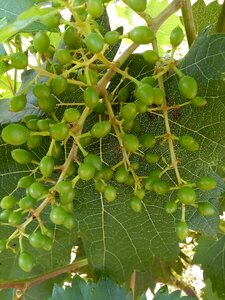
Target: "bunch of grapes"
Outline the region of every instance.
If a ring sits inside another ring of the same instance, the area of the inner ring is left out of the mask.
[[[139,80],[131,76],[128,69],[122,70],[119,64],[107,59],[105,53],[124,38],[128,38],[137,45],[155,43],[155,34],[149,26],[138,26],[122,36],[117,30],[109,31],[103,34],[96,20],[105,13],[104,0],[83,0],[67,1],[57,0],[51,2],[55,12],[39,19],[48,29],[57,28],[61,33],[62,40],[58,49],[50,43],[49,33],[43,31],[34,35],[30,45],[24,52],[20,46],[7,57],[12,67],[19,70],[33,69],[36,73],[35,78],[17,94],[10,99],[8,110],[17,113],[26,109],[28,91],[32,90],[36,100],[36,106],[43,113],[41,117],[37,115],[26,115],[20,122],[7,124],[2,130],[1,137],[5,143],[14,147],[10,154],[17,164],[34,166],[29,175],[20,178],[15,189],[1,199],[0,223],[14,228],[12,235],[7,239],[0,240],[0,252],[9,247],[13,239],[19,239],[19,248],[18,265],[26,272],[30,272],[34,265],[34,257],[24,249],[23,243],[26,238],[32,247],[51,250],[54,241],[52,227],[45,223],[42,217],[43,212],[48,212],[50,223],[70,230],[75,226],[74,205],[76,198],[76,186],[79,181],[89,181],[108,203],[117,201],[117,183],[132,187],[133,192],[128,209],[140,214],[146,197],[150,191],[162,196],[172,191],[177,192],[174,200],[167,200],[165,204],[166,213],[173,214],[180,205],[182,212],[181,220],[176,223],[177,237],[182,241],[188,236],[188,226],[185,220],[185,206],[195,207],[204,216],[212,216],[215,212],[214,207],[208,202],[197,203],[196,188],[206,191],[214,189],[216,185],[215,180],[205,175],[196,182],[188,182],[182,177],[174,187],[162,177],[173,168],[176,174],[180,163],[174,162],[165,169],[159,168],[159,162],[163,159],[157,150],[163,137],[163,142],[168,144],[170,151],[174,150],[174,143],[186,151],[194,152],[199,150],[199,143],[191,136],[185,135],[178,137],[171,133],[167,124],[168,111],[173,110],[173,106],[168,106],[163,86],[157,84],[157,80],[172,69],[176,73],[180,94],[186,99],[182,105],[192,105],[196,107],[205,107],[206,99],[198,95],[196,79],[184,74],[178,69],[172,55],[169,62],[160,57],[157,51],[147,50],[142,54],[145,62],[155,66],[152,75]],[[165,119],[165,132],[161,136],[156,136],[150,132],[141,132],[137,130],[138,122],[144,115],[154,112],[161,112]],[[102,142],[111,136],[117,140],[122,159],[113,166],[103,159]],[[171,33],[170,39],[173,54],[182,41],[184,36],[181,28],[177,27]],[[65,105],[60,99],[65,93],[69,93],[78,88],[82,94],[81,101],[77,102],[73,99]],[[139,14],[146,10],[146,0],[128,0],[127,5]],[[114,73],[121,76],[121,81],[112,92],[106,88]],[[143,175],[137,157],[141,158],[151,169],[150,173]],[[46,142],[48,147],[42,158],[38,159],[34,152]],[[89,151],[87,147],[92,139],[100,144],[98,153]],[[60,13],[66,6],[71,12],[71,21],[65,21]],[[32,53],[37,58],[37,66],[29,64],[28,53]],[[120,85],[126,80],[136,85],[132,92],[126,86]],[[89,128],[85,125],[90,115],[97,121]],[[27,229],[31,223],[35,223],[35,230],[28,234]],[[23,196],[19,199],[15,195],[18,190]],[[65,108],[62,113],[56,114],[58,108]]]

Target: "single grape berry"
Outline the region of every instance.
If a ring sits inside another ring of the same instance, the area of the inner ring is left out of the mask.
[[[77,29],[71,26],[69,26],[65,31],[63,37],[64,42],[69,48],[74,49],[78,49],[80,48],[82,44],[81,39],[78,33]]]
[[[29,242],[32,247],[37,248],[43,248],[44,240],[42,233],[38,231],[36,231],[32,233],[29,237]]]
[[[98,171],[102,169],[102,163],[100,157],[95,154],[91,153],[89,154],[84,158],[84,162],[87,163],[92,164],[96,171]]]
[[[3,128],[3,129],[1,133],[1,136],[4,142],[11,145],[21,145],[28,141],[29,135],[29,131],[25,126],[18,124],[10,124]]]
[[[145,26],[138,26],[129,32],[128,37],[134,42],[138,44],[147,44],[151,43],[154,39],[155,37],[154,33],[149,27]]]
[[[60,75],[58,75],[58,76],[54,78],[51,82],[52,91],[55,95],[59,95],[61,94],[67,89],[68,85],[67,79]]]
[[[48,29],[52,29],[58,27],[60,23],[60,21],[61,15],[59,13],[55,13],[57,14],[51,15],[47,14],[47,15],[41,17],[40,22],[45,25]]]
[[[198,206],[198,210],[201,215],[208,217],[208,216],[212,216],[216,214],[216,211],[213,205],[209,202],[201,202],[203,203],[199,203]]]
[[[104,39],[105,43],[109,44],[107,45],[112,45],[116,44],[119,40],[120,35],[118,31],[114,30],[112,31],[110,31],[105,34]]]
[[[33,149],[39,146],[41,145],[39,144],[41,144],[43,140],[43,136],[39,135],[34,135],[30,137],[27,142],[27,148],[29,149]]]
[[[139,198],[136,195],[132,196],[132,197],[130,201],[130,206],[132,210],[136,213],[140,213],[142,210],[142,203],[140,199],[141,198]]]
[[[104,6],[102,2],[102,0],[87,0],[87,11],[93,18],[97,18],[101,16],[103,14],[104,10]]]
[[[91,87],[87,87],[84,92],[84,101],[86,106],[93,109],[94,108],[95,108],[98,103],[99,99],[99,96],[97,91],[94,87],[90,86]]]
[[[197,96],[192,99],[191,100],[191,104],[196,107],[204,107],[207,103],[206,99],[205,98],[200,96]]]
[[[125,149],[129,152],[136,152],[138,150],[139,146],[139,141],[137,137],[135,135],[131,134],[125,134],[123,137],[123,145]]]
[[[69,128],[67,124],[65,123],[59,123],[52,125],[50,129],[50,134],[51,138],[57,141],[62,141],[68,137],[69,133]]]
[[[177,209],[177,203],[174,201],[168,201],[165,206],[165,208],[166,212],[170,214],[174,213]]]
[[[182,241],[188,236],[188,231],[189,229],[187,223],[183,221],[179,221],[176,225],[176,232],[177,236],[181,242]]]
[[[89,51],[94,54],[102,51],[104,46],[104,41],[103,37],[99,34],[94,32],[92,32],[88,34],[88,35],[85,39],[85,44]]]
[[[115,181],[119,183],[125,183],[127,180],[129,176],[129,172],[126,170],[124,166],[121,166],[117,168],[115,172]]]
[[[197,181],[196,186],[204,191],[208,191],[216,188],[217,183],[216,182],[214,179],[208,176],[204,176],[202,177]]]
[[[115,201],[115,200],[117,196],[117,192],[115,187],[111,185],[107,185],[103,193],[104,197],[108,202],[112,202]]]
[[[36,181],[30,185],[28,189],[28,192],[31,197],[37,200],[38,200],[43,197],[46,193],[46,187],[41,183]]]
[[[67,213],[66,212],[61,206],[57,206],[59,207],[54,207],[51,209],[50,216],[49,215],[50,219],[50,220],[53,224],[58,225],[62,225],[64,222],[66,218]]]
[[[177,196],[178,200],[182,203],[185,204],[190,205],[195,203],[196,199],[196,194],[194,190],[192,189],[194,188],[188,187],[183,187],[178,191]]]
[[[188,99],[192,99],[196,96],[197,92],[197,83],[195,79],[193,77],[189,76],[185,75],[187,76],[183,76],[179,81],[178,86],[180,92],[184,97]]]
[[[172,31],[170,35],[170,42],[173,47],[176,47],[180,45],[184,37],[184,34],[182,29],[178,26],[176,27],[172,30]]]
[[[143,200],[145,196],[145,189],[143,188],[139,188],[141,189],[137,189],[135,193],[137,197],[141,200]]]
[[[17,200],[14,196],[10,195],[6,196],[1,199],[0,205],[2,209],[10,209],[14,207],[17,202]]]
[[[142,78],[140,82],[143,83],[145,83],[151,85],[152,87],[155,86],[156,82],[156,79],[155,78],[150,76],[145,76],[147,77]]]
[[[93,178],[95,174],[95,168],[91,163],[83,162],[85,163],[81,163],[78,169],[78,174],[82,180],[83,180],[87,181]]]
[[[30,175],[26,176],[24,176],[20,178],[17,184],[17,187],[22,188],[28,188],[34,181],[34,177]]]
[[[52,157],[48,156],[44,156],[41,160],[39,166],[40,171],[44,177],[50,177],[52,174],[54,170],[55,162],[54,164],[54,159]]]
[[[129,103],[125,105],[124,105],[121,110],[121,115],[124,120],[131,120],[135,118],[137,114],[137,109],[135,103]]]
[[[163,181],[159,179],[158,180],[154,180],[152,187],[153,191],[158,194],[164,194],[168,192],[169,192],[170,186],[169,188],[169,184],[165,181]]]
[[[36,200],[30,196],[26,196],[21,199],[20,200],[18,204],[20,208],[22,208],[24,210],[29,209],[34,207],[36,203]]]
[[[31,272],[32,268],[33,270],[34,264],[34,259],[32,255],[27,252],[21,252],[18,258],[18,264],[21,269],[26,272]]]
[[[146,8],[147,4],[147,0],[128,0],[128,6],[134,10],[134,11],[139,12],[143,12]]]
[[[74,199],[76,195],[76,193],[75,189],[72,188],[65,193],[61,193],[60,196],[60,202],[62,205],[66,205],[73,202]]]
[[[141,83],[137,88],[135,92],[135,95],[138,100],[144,104],[149,105],[153,104],[154,98],[154,91],[151,85],[145,83]]]
[[[69,108],[65,110],[64,113],[64,120],[69,123],[72,123],[77,122],[80,118],[80,112],[75,108]]]
[[[145,154],[145,160],[150,164],[154,164],[158,163],[159,159],[160,161],[160,156],[155,153],[147,152]]]
[[[21,94],[22,95],[17,95],[11,98],[9,105],[9,110],[12,112],[18,112],[22,110],[23,110],[27,103],[27,99],[25,95]]]
[[[103,181],[99,180],[97,181],[95,181],[95,187],[96,191],[103,193],[105,191],[106,187],[106,185]]]
[[[156,140],[155,136],[154,136],[150,134],[144,133],[146,134],[142,134],[140,137],[140,139],[142,146],[143,147],[148,148],[152,148],[154,147],[156,143]]]
[[[60,194],[66,193],[70,191],[69,190],[73,189],[72,188],[72,182],[70,181],[59,181],[61,182],[57,183],[56,187],[56,191]]]
[[[54,112],[56,105],[56,98],[52,95],[51,95],[47,98],[39,98],[37,99],[37,103],[40,109],[44,112],[49,113]],[[36,123],[37,125],[37,120]]]
[[[9,214],[8,219],[8,223],[13,226],[16,226],[20,224],[22,219],[22,216],[20,212],[16,211],[13,211]]]
[[[13,67],[13,68],[18,69],[26,69],[28,65],[28,58],[26,54],[22,52],[19,52],[12,54],[11,59],[11,63]]]
[[[11,155],[12,157],[17,163],[22,164],[27,164],[31,163],[34,157],[33,158],[33,153],[30,152],[26,150],[22,149],[15,149],[11,151]]]
[[[143,56],[145,60],[146,61],[150,63],[155,64],[160,59],[158,53],[152,50],[146,50],[143,54]]]
[[[45,32],[41,31],[41,32],[36,33],[33,39],[33,45],[36,51],[40,52],[41,53],[42,53],[48,50],[50,44],[50,40],[48,36]]]
[[[142,114],[143,113],[144,113],[148,110],[148,106],[140,101],[137,100],[136,102],[135,100],[135,104],[137,112]]]
[[[41,98],[48,98],[50,95],[50,91],[49,87],[45,84],[41,83],[38,83],[33,86],[33,93],[36,97]]]
[[[73,229],[76,223],[75,216],[73,214],[69,213],[68,214],[67,212],[66,217],[64,221],[63,226],[69,230]]]
[[[69,64],[72,60],[72,58],[68,50],[64,49],[58,49],[55,53],[55,55],[60,64],[64,65]]]
[[[195,151],[199,150],[199,145],[194,139],[192,136],[185,135],[178,138],[180,139],[178,141],[180,145],[181,146],[187,150],[190,151]]]
[[[163,91],[159,88],[153,88],[154,94],[154,96],[153,103],[157,105],[162,105],[164,103],[165,99],[165,95]]]
[[[91,131],[90,131],[92,136],[97,138],[101,138],[105,137],[109,133],[111,129],[111,125],[109,121],[101,121],[96,123],[95,123],[91,129]]]
[[[121,102],[125,102],[128,98],[129,96],[129,92],[127,87],[124,87],[120,89],[117,96],[119,101]]]

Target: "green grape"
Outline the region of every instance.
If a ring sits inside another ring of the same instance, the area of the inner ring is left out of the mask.
[[[44,156],[41,160],[39,166],[40,171],[43,176],[46,177],[50,177],[52,174],[54,170],[55,162],[54,164],[54,159],[52,157],[48,156]]]
[[[114,175],[115,177],[115,181],[119,183],[125,183],[127,180],[129,176],[129,172],[126,170],[124,166],[121,166],[117,168]]]
[[[148,44],[152,42],[155,38],[154,32],[148,27],[146,26],[138,26],[129,32],[128,37],[134,42],[138,44]]]
[[[92,154],[88,154],[84,159],[85,164],[86,163],[90,163],[94,167],[96,171],[98,171],[102,169],[102,163],[100,157],[97,156],[97,155],[90,153]]]
[[[188,205],[194,204],[196,200],[196,194],[194,190],[192,189],[194,188],[188,187],[183,187],[178,191],[177,196],[178,200],[182,203]]]
[[[22,164],[27,164],[31,163],[34,157],[33,158],[33,153],[30,152],[26,150],[22,149],[15,149],[11,151],[11,155],[12,157],[17,163]]]
[[[162,105],[165,101],[165,95],[161,89],[159,88],[153,88],[154,94],[154,96],[153,103],[157,105]]]
[[[58,225],[62,225],[64,222],[66,218],[67,214],[65,210],[60,206],[56,207],[54,207],[51,209],[50,216],[50,220],[53,224]]]
[[[72,58],[68,50],[64,49],[58,49],[55,53],[55,55],[60,64],[64,65],[69,64],[72,60]]]
[[[61,193],[60,196],[60,202],[62,205],[66,205],[73,202],[74,199],[76,195],[76,193],[75,189],[72,188],[65,193]]]
[[[152,188],[155,193],[160,194],[164,194],[168,192],[169,192],[170,186],[169,188],[169,184],[165,181],[159,180],[160,179],[156,180],[153,183]]]
[[[160,158],[156,153],[146,152],[145,155],[145,160],[150,164],[154,164],[158,163],[158,162]]]
[[[199,203],[198,206],[198,210],[201,215],[208,217],[208,216],[212,216],[216,214],[216,211],[213,205],[209,202],[201,202],[203,203]]]
[[[55,142],[52,149],[51,154],[54,158],[56,158],[60,157],[60,156],[62,153],[62,146],[60,142]]]
[[[145,181],[145,186],[144,186],[146,190],[152,191],[153,189],[153,184],[156,180],[157,182],[157,178],[153,177],[147,177]]]
[[[104,6],[102,2],[102,0],[87,0],[87,11],[93,18],[97,18],[101,16],[103,14],[104,10]]]
[[[133,175],[131,174],[129,174],[126,181],[125,180],[125,184],[129,186],[133,186],[135,182],[134,179]]]
[[[52,125],[52,127],[50,129],[50,134],[51,138],[55,140],[56,141],[62,141],[66,139],[69,135],[69,128],[67,124],[65,123],[59,123]]]
[[[26,196],[21,199],[20,200],[18,204],[20,208],[22,208],[24,210],[29,209],[34,207],[36,203],[36,200],[30,196]]]
[[[105,34],[104,38],[104,42],[108,44],[108,45],[112,45],[116,44],[119,40],[120,35],[118,31],[114,30],[112,31],[110,31]]]
[[[31,272],[32,268],[33,270],[34,264],[34,260],[32,255],[27,252],[21,252],[18,258],[18,264],[21,269],[25,272]]]
[[[147,77],[142,78],[140,82],[143,83],[145,83],[151,85],[153,87],[156,83],[156,82],[155,78],[150,76],[145,76]]]
[[[98,175],[99,179],[103,179],[105,181],[110,181],[113,177],[114,173],[112,169],[108,166],[103,166],[101,171],[100,171],[96,174],[96,178]]]
[[[125,102],[128,98],[129,96],[129,92],[127,87],[124,87],[120,89],[117,96],[119,101],[121,102]]]
[[[207,191],[215,189],[217,184],[215,180],[212,178],[208,176],[204,176],[202,177],[198,180],[196,184],[198,188],[202,189],[203,191]]]
[[[143,54],[144,59],[148,62],[154,64],[158,61],[159,61],[160,57],[159,57],[158,53],[152,50],[146,50]]]
[[[12,112],[18,112],[22,110],[23,110],[27,103],[27,99],[26,96],[21,94],[22,95],[17,95],[11,98],[10,102],[9,103],[9,110]]]
[[[111,125],[109,121],[102,121],[95,123],[91,129],[91,131],[90,131],[92,136],[98,138],[102,138],[109,134],[111,129]]]
[[[63,226],[69,230],[73,229],[74,228],[76,223],[75,218],[75,216],[73,214],[69,213],[68,214],[67,212],[66,217],[64,221]]]
[[[42,237],[44,237],[42,233],[38,231],[36,231],[32,233],[29,237],[29,242],[32,247],[37,248],[43,248],[44,240],[44,238]]]
[[[6,196],[1,199],[0,205],[2,209],[10,209],[14,207],[17,202],[16,198],[14,196],[10,195]]]
[[[135,193],[137,197],[141,200],[143,200],[145,196],[145,189],[143,188],[139,188],[141,189],[137,189]]]
[[[195,141],[193,137],[186,135],[182,136],[181,136],[178,141],[179,141],[180,146],[181,146],[187,150],[190,151],[195,151],[199,150],[199,144]]]
[[[196,80],[193,77],[189,76],[185,75],[187,76],[183,76],[179,81],[178,86],[180,92],[184,97],[188,99],[192,99],[196,97],[198,87],[197,84]]]
[[[140,166],[139,162],[135,161],[136,162],[132,162],[131,165],[131,166],[133,170],[137,170],[141,167]]]
[[[148,109],[148,106],[140,101],[135,101],[135,104],[137,112],[143,114],[141,113],[145,113]]]
[[[52,249],[52,245],[53,243],[52,238],[48,237],[47,235],[43,235],[42,240],[43,238],[43,243],[42,248],[47,251],[50,251]]]
[[[204,107],[207,103],[206,99],[203,97],[197,96],[192,99],[191,100],[191,104],[196,107]]]
[[[35,118],[28,120],[26,123],[27,128],[33,131],[37,131],[38,130],[37,121],[38,123],[38,118]]]
[[[93,54],[98,53],[102,51],[104,46],[104,40],[100,34],[92,32],[88,34],[88,35],[85,39],[85,44],[88,50]]]
[[[181,242],[182,241],[188,236],[188,231],[189,229],[187,223],[183,221],[179,221],[176,225],[176,232],[177,236]]]
[[[37,101],[38,105],[43,112],[50,113],[54,112],[56,105],[56,98],[52,95],[51,95],[47,98],[38,98]],[[37,125],[37,120],[36,123]],[[38,128],[38,125],[37,126]]]
[[[69,48],[74,49],[78,49],[80,48],[82,44],[81,39],[79,36],[77,29],[71,26],[69,26],[65,31],[63,37],[64,42]]]
[[[153,104],[154,98],[154,92],[153,88],[149,84],[143,83],[141,83],[137,88],[135,92],[135,95],[137,99],[141,102],[146,105],[150,105]]]
[[[95,167],[90,163],[84,162],[83,164],[82,162],[78,168],[78,174],[82,180],[88,181],[89,180],[93,178],[95,174]]]
[[[9,216],[12,211],[13,210],[8,209],[6,210],[4,210],[0,212],[0,221],[2,222],[6,222],[4,223],[8,222],[8,220]]]
[[[107,185],[103,193],[104,197],[107,200],[105,201],[111,202],[115,201],[115,200],[117,196],[117,192],[115,187],[111,185]]]
[[[60,22],[61,15],[59,13],[55,13],[57,14],[51,15],[47,14],[47,15],[41,17],[40,22],[45,25],[48,29],[52,29],[59,26]]]
[[[58,75],[58,76],[54,78],[51,82],[52,91],[55,95],[59,95],[61,94],[67,89],[68,85],[67,79],[60,75]]]
[[[147,0],[128,0],[128,6],[134,10],[134,11],[139,12],[143,12],[146,8],[147,4]]]
[[[42,131],[47,131],[49,130],[50,120],[51,119],[40,119],[42,120],[38,120],[37,123],[38,129]]]
[[[41,32],[36,33],[33,39],[33,45],[36,51],[40,52],[41,53],[42,53],[48,50],[50,44],[50,40],[48,36],[45,32],[41,31]]]
[[[17,184],[17,187],[22,188],[28,188],[34,181],[35,180],[33,176],[29,175],[28,176],[24,176],[20,178]]]
[[[139,141],[137,137],[135,135],[131,134],[125,134],[123,137],[123,145],[125,149],[129,152],[136,152],[138,150],[139,146]]]
[[[156,139],[155,136],[154,136],[150,134],[144,133],[146,134],[142,134],[140,137],[140,140],[143,147],[148,148],[152,148],[154,147],[156,143]]]
[[[43,137],[39,135],[34,135],[30,137],[27,141],[27,148],[29,149],[33,149],[39,146],[40,146],[40,145],[42,142],[43,141]]]
[[[123,125],[122,123],[123,129],[125,132],[129,132],[133,129],[134,125],[134,119],[130,119],[132,120],[124,120]]]
[[[72,182],[70,181],[61,181],[57,183],[56,186],[56,191],[60,194],[65,194],[69,192],[72,188]]]
[[[99,96],[97,90],[93,87],[89,86],[91,87],[87,87],[84,92],[84,101],[86,106],[93,109],[97,104],[99,100]]]
[[[22,219],[22,217],[21,213],[16,211],[12,211],[9,215],[8,219],[8,223],[13,226],[16,226],[20,224]]]
[[[105,191],[106,185],[103,181],[99,180],[100,181],[95,181],[95,187],[96,191],[101,192],[101,193]]]
[[[101,102],[98,102],[97,104],[93,109],[94,112],[98,114],[104,114],[106,110],[106,106]]]
[[[37,200],[38,200],[43,197],[46,193],[46,187],[41,183],[36,181],[30,185],[28,189],[29,195],[33,198]]]
[[[26,69],[28,65],[28,58],[26,54],[22,52],[19,52],[12,54],[11,59],[11,63],[13,67],[13,68],[18,69]]]
[[[74,8],[76,12],[79,16],[80,18],[86,11],[86,9],[84,5],[86,1],[87,0],[74,0]]]
[[[142,210],[142,203],[140,199],[139,197],[138,199],[138,197],[134,195],[134,197],[133,195],[130,201],[130,206],[132,210],[136,213],[140,213]]]
[[[1,133],[1,136],[4,142],[11,145],[16,145],[14,146],[25,144],[28,139],[30,134],[28,129],[24,126],[19,124],[10,124],[3,128],[3,129]]]
[[[65,110],[64,113],[64,119],[66,122],[73,123],[79,121],[80,117],[80,112],[75,108],[69,108]]]
[[[174,201],[168,201],[165,206],[165,209],[167,213],[172,214],[177,210],[177,203]]]
[[[53,59],[55,51],[55,47],[54,46],[50,44],[49,48],[42,54],[47,58],[52,59]],[[49,63],[48,61],[47,64]],[[46,67],[47,69],[47,66]]]
[[[71,213],[75,212],[74,211],[74,207],[73,202],[69,202],[71,203],[68,203],[64,205],[62,205],[62,206],[66,212]]]
[[[137,109],[135,103],[129,103],[125,105],[124,105],[122,109],[121,110],[121,115],[123,119],[127,120],[131,120],[135,118],[137,114]]]
[[[43,84],[38,83],[34,85],[33,88],[33,93],[36,97],[41,98],[48,98],[50,95],[50,91],[49,87],[45,84],[41,83]]]
[[[180,45],[183,40],[184,36],[184,34],[182,30],[178,25],[177,27],[175,27],[172,31],[170,35],[170,42],[173,47],[176,47]]]

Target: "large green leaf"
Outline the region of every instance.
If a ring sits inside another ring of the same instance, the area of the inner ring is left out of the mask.
[[[197,247],[196,248],[196,252],[193,261],[194,264],[200,264],[203,270],[204,274],[204,279],[210,279],[212,284],[213,291],[216,291],[219,296],[224,300],[225,294],[225,251],[224,247],[225,241],[225,235],[220,235],[218,239],[214,240],[204,237],[199,238]]]
[[[205,286],[202,290],[203,294],[203,300],[221,300],[224,298],[220,298],[215,290],[214,292],[212,288],[212,284],[210,280],[211,279],[206,279],[205,281],[204,279]]]
[[[65,289],[58,286],[54,286],[53,294],[51,300],[72,300],[70,299],[79,300],[103,300],[107,299],[116,300],[131,300],[132,298],[131,293],[126,293],[125,289],[119,286],[109,278],[100,278],[97,284],[90,282],[85,282],[80,276],[75,276],[72,283],[72,286]]]
[[[9,21],[13,21],[14,20],[23,12],[27,10],[33,6],[36,2],[36,0],[16,0],[18,1],[11,0],[3,1],[5,0],[0,0],[0,18],[5,18]]]
[[[199,33],[203,31],[207,26],[210,26],[212,32],[215,31],[215,27],[218,21],[218,18],[221,11],[221,6],[218,1],[214,1],[210,3],[207,6],[204,0],[198,0],[198,1],[194,3],[192,7],[195,21],[196,28]]]

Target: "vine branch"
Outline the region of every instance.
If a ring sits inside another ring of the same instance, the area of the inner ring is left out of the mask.
[[[182,15],[184,23],[187,39],[189,47],[190,47],[195,40],[196,38],[196,31],[194,19],[192,8],[190,0],[185,0],[185,4],[182,7]]]

